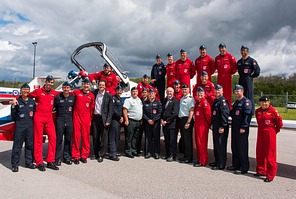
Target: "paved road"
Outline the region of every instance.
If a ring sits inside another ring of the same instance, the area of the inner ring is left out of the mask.
[[[88,160],[88,164],[70,165],[62,165],[59,171],[48,170],[44,173],[37,170],[30,170],[25,168],[23,158],[21,164],[20,170],[17,174],[10,171],[10,159],[12,142],[0,141],[0,194],[1,198],[80,198],[194,198],[296,198],[296,132],[289,130],[282,130],[278,136],[278,157],[279,167],[278,174],[274,181],[270,183],[264,183],[262,179],[256,178],[252,175],[255,170],[255,158],[256,128],[251,128],[250,139],[250,155],[251,169],[250,174],[243,176],[239,176],[226,171],[213,171],[209,167],[195,168],[191,165],[181,164],[176,162],[168,163],[162,160],[146,159],[142,157],[131,159],[124,157],[118,162],[113,162],[105,159],[101,165],[95,161]],[[212,141],[210,137],[209,142],[209,160],[213,161]],[[231,154],[228,155],[228,165],[230,164],[231,158]],[[123,145],[121,140],[121,149],[122,151]],[[44,147],[46,150],[46,143]]]

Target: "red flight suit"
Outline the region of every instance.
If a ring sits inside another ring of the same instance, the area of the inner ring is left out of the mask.
[[[182,61],[180,58],[177,62],[176,60],[175,66],[176,70],[175,75],[176,73],[176,79],[180,81],[181,86],[185,84],[187,84],[191,89],[190,84],[190,79],[192,79],[195,75],[195,67],[193,62],[187,57],[185,61]]]
[[[202,87],[204,89],[205,93],[205,97],[208,102],[209,102],[209,103],[211,107],[214,102],[215,98],[215,87],[213,83],[209,81],[208,80],[206,84],[199,83],[201,84],[196,84],[193,89],[193,95],[195,100],[197,101],[196,97],[197,97],[196,95],[198,87]]]
[[[90,151],[90,129],[93,112],[95,103],[94,101],[95,99],[93,94],[90,90],[88,93],[85,93],[81,90],[75,90],[74,89],[73,94],[75,97],[75,102],[73,112],[73,127],[74,125],[72,140],[72,158],[74,159],[81,158],[88,158]],[[82,138],[82,150],[80,155],[80,153],[80,138]]]
[[[154,87],[151,85],[147,83],[148,84],[144,84],[142,80],[139,84],[138,82],[137,88],[138,92],[138,97],[141,98],[142,98],[142,89],[145,88],[146,88],[148,93],[149,93],[149,89],[153,89],[155,91],[156,95],[156,100],[160,100],[159,93],[158,95],[158,90]]]
[[[118,85],[119,81],[117,77],[112,71],[108,74],[104,74],[106,73],[104,71],[100,71],[89,75],[89,77],[90,81],[97,80],[104,80],[106,83],[106,89],[104,89],[108,92],[113,96],[114,96],[116,92],[115,91],[116,86]]]
[[[269,180],[273,180],[275,176],[277,171],[276,152],[276,135],[280,130],[283,125],[282,119],[277,110],[270,105],[269,109],[263,110],[261,107],[257,109],[255,113],[258,125],[257,141],[256,150],[256,171],[258,174],[265,175]]]
[[[195,139],[197,155],[199,163],[203,166],[207,165],[208,157],[208,153],[207,149],[208,139],[209,130],[211,123],[211,107],[210,105],[205,98],[202,98],[199,102],[199,100],[196,101],[194,109],[194,118],[195,122],[194,126],[195,134]]]
[[[174,62],[170,64],[168,63],[166,66],[166,71],[167,79],[167,83],[166,87],[169,88],[167,87],[172,87],[173,89],[174,84],[175,79],[176,81],[176,76],[175,72],[176,74],[175,66],[175,62]]]
[[[213,58],[207,54],[203,57],[199,56],[195,61],[195,65],[197,73],[196,79],[196,83],[199,84],[201,83],[201,74],[204,70],[205,71],[208,73],[209,81],[211,81],[212,83],[211,77],[214,73],[216,69],[215,66],[215,62]]]
[[[230,54],[231,53],[225,52],[227,53],[223,56],[220,55],[216,56],[215,61],[215,66],[218,72],[218,78],[217,83],[222,86],[223,86],[224,96],[228,102],[229,104],[229,108],[232,109],[232,75],[236,73],[237,72],[237,68],[236,61],[235,57]]]
[[[182,89],[180,89],[177,93],[174,89],[174,96],[179,102],[183,96]]]
[[[34,118],[34,155],[35,161],[37,165],[43,164],[43,136],[44,130],[48,136],[48,152],[47,156],[46,161],[52,163],[55,161],[56,145],[56,135],[55,126],[53,120],[52,113],[54,102],[54,97],[60,93],[52,89],[49,92],[45,90],[44,85],[42,88],[32,91],[28,97],[35,98],[36,104],[36,110]]]

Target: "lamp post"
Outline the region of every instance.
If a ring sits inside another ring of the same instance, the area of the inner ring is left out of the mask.
[[[37,42],[32,42],[32,43],[34,47],[34,56],[33,69],[33,80],[35,77],[35,64],[36,50]]]

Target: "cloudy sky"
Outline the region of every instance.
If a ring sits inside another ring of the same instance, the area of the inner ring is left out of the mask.
[[[244,44],[250,47],[250,55],[256,59],[261,67],[262,75],[277,74],[284,74],[288,75],[296,72],[296,17],[295,12],[296,0],[205,0],[201,1],[191,0],[149,0],[145,1],[129,0],[65,0],[61,1],[53,0],[48,1],[40,0],[2,0],[0,6],[0,80],[20,80],[32,78],[33,58],[33,47],[32,42],[38,42],[36,60],[36,76],[51,74],[64,77],[70,69],[76,69],[70,60],[70,56],[75,49],[82,44],[94,41],[101,41],[111,47],[118,57],[125,70],[130,71],[130,77],[140,77],[145,73],[150,74],[151,67],[154,63],[155,54],[159,54],[165,58],[167,53],[171,51],[175,56],[175,60],[179,58],[179,52],[181,48],[187,50],[189,57],[194,61],[198,55],[198,47],[203,44],[207,46],[208,52],[214,58],[218,53],[218,44],[222,42],[226,43],[228,51],[238,59],[240,58],[240,46]]]

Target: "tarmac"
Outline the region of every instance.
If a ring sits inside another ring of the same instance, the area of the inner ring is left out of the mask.
[[[249,140],[250,172],[246,175],[236,175],[229,171],[211,170],[211,167],[193,167],[192,164],[181,164],[177,162],[167,162],[161,159],[157,160],[153,159],[144,159],[143,156],[132,159],[122,156],[119,162],[114,162],[105,158],[103,163],[99,163],[95,160],[88,159],[87,164],[71,165],[62,164],[59,171],[47,169],[44,173],[37,170],[31,170],[24,167],[24,159],[22,154],[21,165],[17,174],[11,171],[10,161],[12,142],[4,141],[0,141],[0,192],[1,198],[117,198],[296,198],[296,135],[295,130],[283,129],[277,136],[277,143],[278,171],[274,181],[267,183],[263,182],[263,178],[254,177],[256,163],[255,162],[255,154],[257,127],[251,127]],[[214,161],[212,146],[211,130],[209,136],[209,162]],[[231,161],[230,138],[228,144],[228,165],[231,165]],[[120,142],[119,151],[123,153],[124,141],[123,134]],[[162,155],[164,155],[164,142],[161,142]],[[47,149],[47,142],[44,145],[44,153]],[[181,158],[181,153],[177,155]]]

